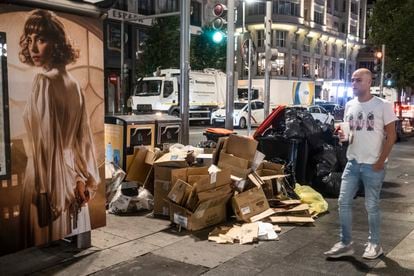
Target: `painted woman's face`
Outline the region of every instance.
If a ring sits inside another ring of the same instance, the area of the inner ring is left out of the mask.
[[[29,35],[28,34],[27,40],[30,56],[35,66],[40,67],[46,67],[48,66],[51,59],[52,54],[51,47],[51,43],[46,38],[41,35],[34,33]]]

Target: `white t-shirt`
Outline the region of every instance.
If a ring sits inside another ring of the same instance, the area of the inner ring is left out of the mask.
[[[357,98],[350,101],[346,104],[344,115],[344,121],[349,122],[351,132],[353,136],[352,141],[349,145],[347,152],[347,156],[348,160],[354,160],[359,163],[374,164],[378,159],[382,151],[385,135],[384,127],[390,123],[398,119],[394,113],[392,104],[390,102],[374,96],[373,98],[366,102],[359,102]]]

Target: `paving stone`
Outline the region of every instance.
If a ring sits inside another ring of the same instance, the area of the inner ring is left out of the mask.
[[[109,234],[113,235],[130,240],[132,240],[140,238],[168,228],[170,227],[170,222],[166,220],[158,219],[143,215],[141,216],[117,216],[109,214],[107,216],[107,225],[99,230]]]
[[[110,248],[113,250],[129,256],[133,258],[136,257],[140,256],[157,249],[161,247],[139,240],[135,240]]]
[[[208,270],[204,267],[176,261],[171,259],[166,258],[149,253],[143,256],[115,265],[108,269],[99,272],[94,275],[155,275],[159,276],[168,275],[177,275],[181,276],[192,275],[199,275]]]
[[[153,254],[173,259],[178,261],[196,265],[199,265],[211,268],[215,267],[240,254],[255,247],[252,245],[224,244],[219,244],[205,240],[196,240],[192,237],[187,237],[187,238],[152,252]]]
[[[67,261],[54,266],[44,270],[40,271],[41,274],[52,275],[66,275],[71,276],[76,275],[80,276],[84,275],[88,275],[112,266],[114,265],[132,259],[129,255],[114,250],[108,249],[96,252],[86,255],[68,260]]]
[[[102,230],[102,229],[91,230],[91,237],[92,245],[98,248],[103,249],[127,242],[129,240],[126,238],[117,236]]]
[[[367,276],[382,275],[391,275],[406,276],[410,276],[414,275],[414,262],[412,261],[408,261],[397,259],[395,259],[387,256],[385,257],[381,257],[381,259],[379,263],[367,274]]]
[[[188,234],[189,233],[180,233],[171,229],[167,229],[162,231],[161,231],[145,237],[138,239],[141,241],[158,246],[159,247],[164,247],[171,244],[179,241],[186,238]]]

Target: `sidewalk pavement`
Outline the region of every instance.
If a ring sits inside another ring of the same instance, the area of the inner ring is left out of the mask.
[[[353,230],[356,255],[335,260],[326,260],[323,255],[338,239],[338,216],[336,199],[327,199],[329,204],[329,213],[322,216],[311,226],[283,227],[278,241],[266,242],[250,245],[238,245],[218,244],[207,241],[207,236],[212,227],[195,233],[179,232],[170,226],[169,221],[152,218],[148,213],[131,216],[122,216],[107,215],[107,226],[92,231],[92,247],[85,250],[76,249],[73,244],[63,241],[54,242],[48,246],[29,249],[0,258],[0,275],[20,275],[24,274],[45,275],[87,275],[91,274],[102,275],[142,275],[150,273],[156,275],[290,275],[414,275],[414,174],[412,169],[414,164],[413,138],[396,145],[388,166],[388,171],[382,194],[382,243],[385,253],[380,259],[369,261],[361,258],[368,233],[367,221],[363,198],[356,198],[354,206],[354,225]]]

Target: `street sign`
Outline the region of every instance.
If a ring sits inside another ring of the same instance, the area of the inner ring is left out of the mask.
[[[111,9],[109,10],[108,11],[108,18],[110,19],[122,21],[127,21],[127,22],[150,26],[152,25],[152,19],[148,18],[142,19],[147,16],[135,13],[125,11],[116,9]]]

